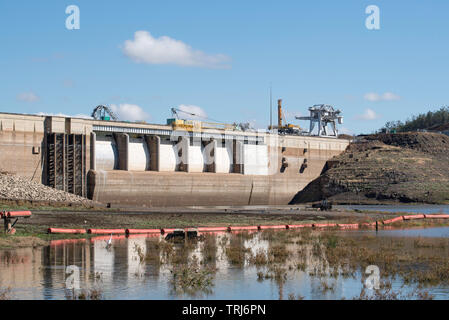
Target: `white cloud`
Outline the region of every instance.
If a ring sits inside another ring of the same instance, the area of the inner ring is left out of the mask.
[[[374,102],[383,101],[394,101],[399,100],[402,98],[400,96],[395,94],[391,92],[386,92],[382,94],[374,93],[368,93],[364,95],[364,99],[370,101]]]
[[[223,68],[230,67],[226,64],[229,60],[228,56],[221,54],[215,54],[211,55],[195,49],[180,40],[173,39],[167,36],[162,36],[158,38],[153,37],[148,31],[136,31],[133,40],[126,40],[124,44],[123,51],[125,55],[137,63],[158,64],[172,64],[184,66],[209,67],[212,68]]]
[[[177,108],[185,112],[180,112],[179,116],[183,119],[196,120],[203,120],[207,119],[207,114],[201,107],[193,105],[186,105],[182,104],[177,107]]]
[[[29,91],[31,92],[24,92],[17,95],[17,100],[27,102],[36,102],[40,100],[40,97],[33,92]]]
[[[150,117],[140,106],[132,104],[128,104],[124,103],[125,104],[121,104],[117,105],[113,104],[110,107],[112,111],[116,114],[119,120],[136,121],[140,121],[149,119]]]
[[[401,98],[401,97],[395,94],[390,92],[387,92],[382,95],[383,100],[387,101],[391,101],[400,100]]]
[[[370,101],[379,101],[381,98],[379,94],[375,93],[368,93],[364,95],[364,99]]]
[[[375,120],[381,117],[377,114],[373,110],[368,108],[369,109],[366,109],[364,114],[356,116],[355,119],[358,120],[367,120],[365,121]]]

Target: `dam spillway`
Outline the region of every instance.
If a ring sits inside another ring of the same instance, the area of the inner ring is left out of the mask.
[[[169,125],[109,121],[53,116],[46,116],[0,113],[0,169],[52,187],[112,205],[157,207],[163,206],[220,205],[249,205],[288,204],[294,195],[320,174],[327,160],[345,150],[350,141],[342,139],[308,136],[270,134],[270,133],[195,127],[190,129]]]

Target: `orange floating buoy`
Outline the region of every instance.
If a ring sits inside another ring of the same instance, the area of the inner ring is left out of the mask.
[[[125,234],[125,229],[89,229],[86,231],[90,234]]]
[[[12,217],[30,217],[32,215],[31,211],[12,211],[8,212],[5,212],[4,215],[9,218]]]
[[[314,225],[310,224],[301,224],[297,225],[287,225],[288,228],[287,229],[303,228],[311,227]]]
[[[286,225],[268,225],[264,226],[258,226],[259,231],[260,230],[271,229],[288,229],[288,226]]]
[[[231,226],[227,229],[231,231],[246,230],[258,230],[258,226]]]
[[[445,214],[436,214],[432,215],[425,215],[426,220],[427,218],[434,219],[448,219],[449,217],[449,215]]]
[[[398,221],[402,221],[403,219],[403,217],[401,216],[394,218],[382,221],[382,222],[384,225],[387,224],[393,223]]]
[[[127,229],[125,230],[126,234],[142,234],[157,233],[161,233],[161,229]]]
[[[420,214],[418,215],[409,215],[403,216],[403,219],[406,220],[424,219],[425,217],[425,215],[424,214]]]
[[[326,224],[313,224],[312,226],[316,228],[322,228],[335,227],[338,225],[336,224],[332,224],[328,223]]]
[[[198,232],[211,232],[224,231],[224,232],[228,231],[228,227],[199,227],[197,228]]]
[[[47,232],[50,234],[85,234],[87,230],[83,229],[72,229],[54,228],[48,228]]]

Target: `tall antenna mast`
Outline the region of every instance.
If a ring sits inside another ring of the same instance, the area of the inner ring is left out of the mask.
[[[270,81],[270,128],[269,126],[271,132],[272,128],[272,84]]]

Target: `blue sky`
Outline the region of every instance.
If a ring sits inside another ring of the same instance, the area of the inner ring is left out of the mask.
[[[144,117],[148,122],[163,123],[170,115],[170,107],[195,106],[211,118],[225,122],[254,122],[259,128],[269,124],[269,88],[272,83],[273,99],[283,98],[287,118],[295,123],[294,114],[306,115],[308,106],[320,103],[330,104],[342,109],[345,117],[344,131],[355,133],[370,132],[382,126],[386,121],[400,119],[448,104],[449,2],[445,1],[240,1],[71,1],[0,1],[0,91],[2,112],[89,114],[97,104],[113,105],[123,117]],[[380,10],[380,30],[368,30],[365,26],[367,5],[377,5]],[[65,24],[68,16],[65,12],[67,5],[77,5],[80,10],[80,30],[67,30]],[[142,44],[134,38],[136,31],[144,31]]]

